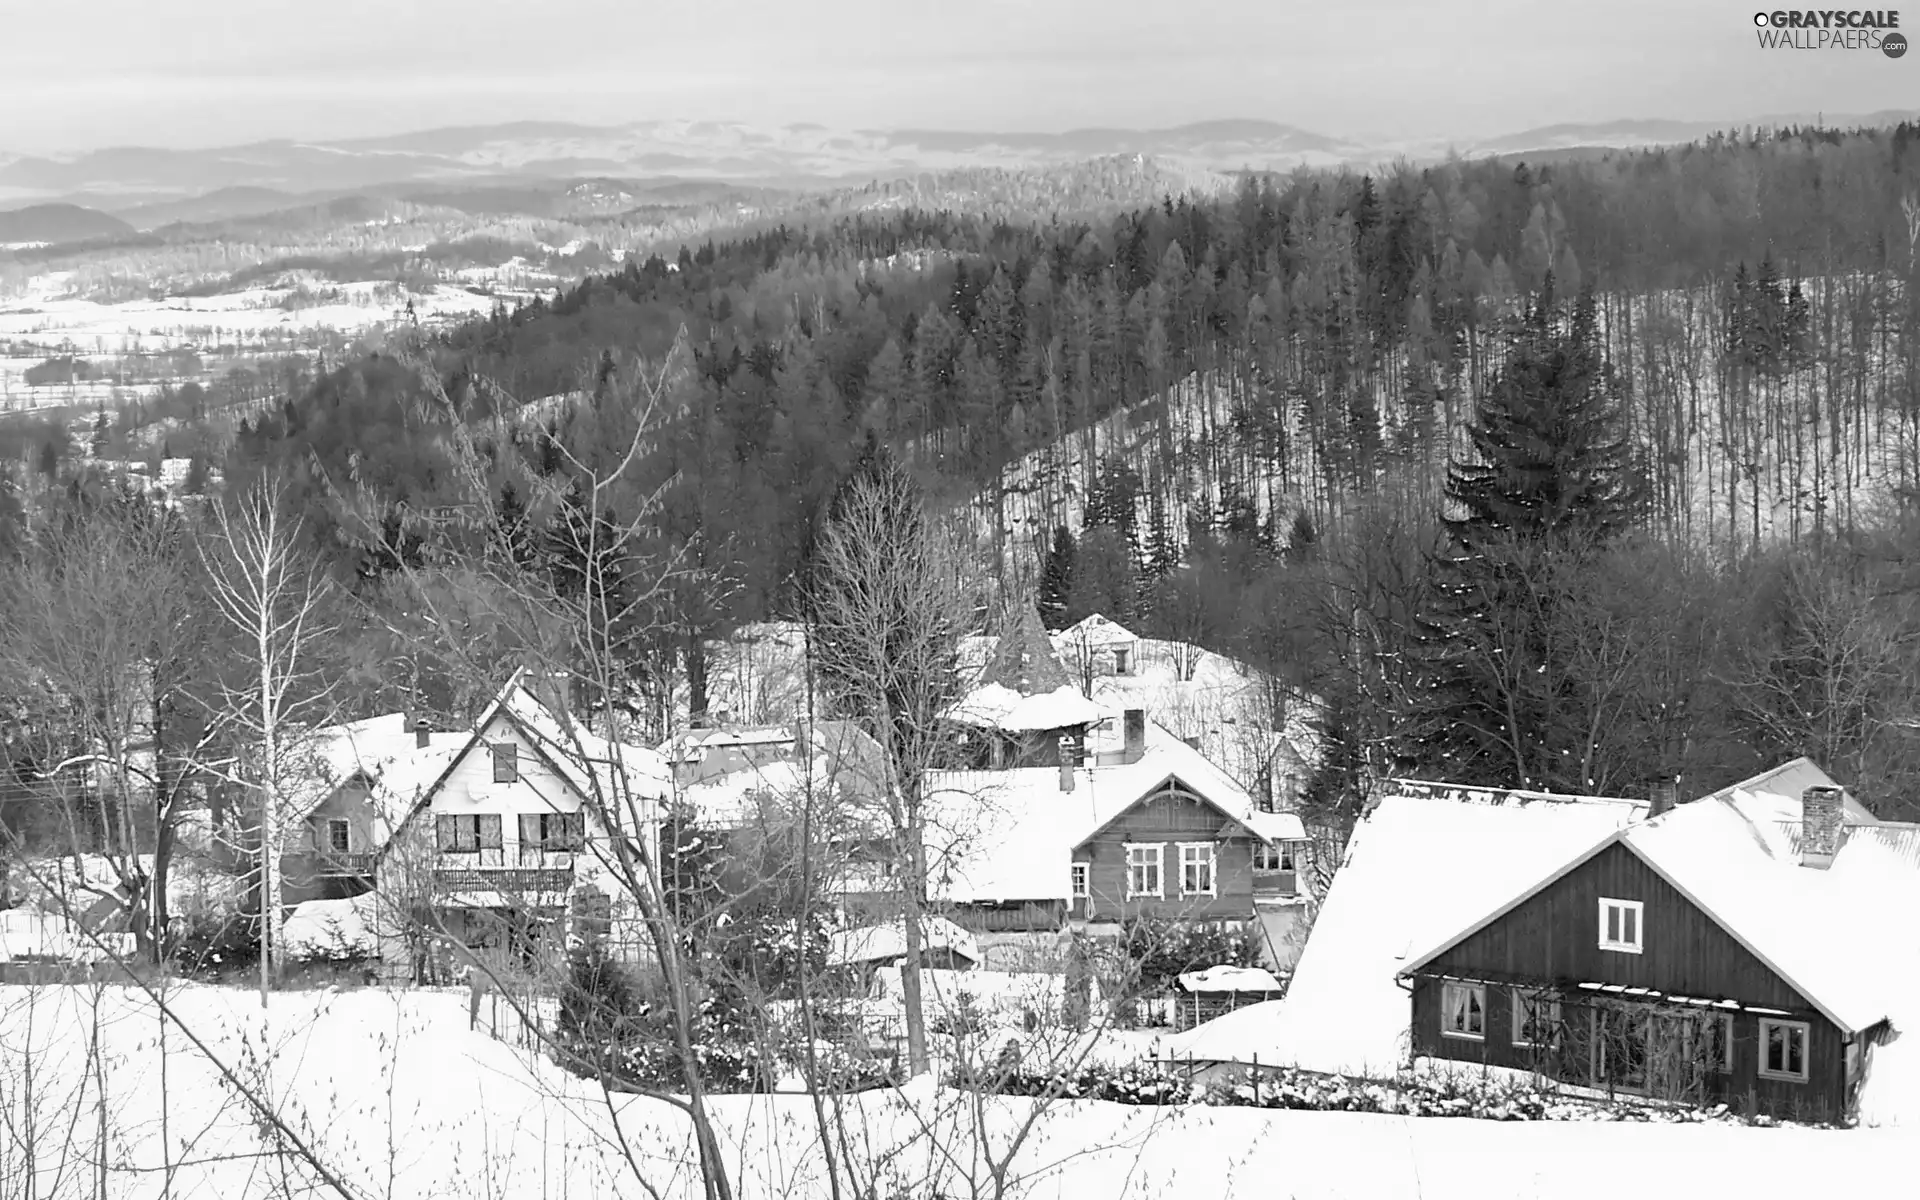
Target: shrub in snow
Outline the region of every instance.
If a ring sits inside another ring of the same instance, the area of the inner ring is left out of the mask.
[[[1004,1059],[990,1068],[961,1063],[947,1075],[950,1087],[1009,1095],[1095,1100],[1136,1105],[1192,1104],[1298,1110],[1364,1112],[1408,1116],[1471,1118],[1508,1121],[1611,1121],[1677,1123],[1723,1122],[1737,1120],[1724,1105],[1705,1109],[1575,1099],[1561,1094],[1545,1083],[1458,1074],[1387,1081],[1362,1080],[1284,1068],[1262,1068],[1244,1078],[1196,1082],[1168,1065],[1148,1063],[1108,1067],[1089,1065],[1075,1071],[1028,1071]],[[1774,1124],[1763,1117],[1748,1123]]]
[[[629,973],[600,947],[591,944],[575,952],[561,995],[554,1037],[562,1064],[579,1074],[647,1090],[678,1092],[686,1090],[685,1064],[673,1032],[671,1013],[645,997]],[[692,1031],[693,1054],[702,1082],[715,1092],[747,1092],[769,1089],[769,1074],[756,1043],[744,1034],[732,1012],[726,1006],[704,1004]]]
[[[176,970],[189,977],[217,978],[257,966],[259,959],[258,917],[208,911],[178,921],[172,944],[172,954]]]

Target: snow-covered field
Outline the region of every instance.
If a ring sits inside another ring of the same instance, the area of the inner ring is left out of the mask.
[[[511,1200],[647,1194],[677,1198],[701,1194],[684,1119],[664,1102],[605,1096],[531,1054],[468,1029],[464,994],[374,991],[278,993],[264,1015],[252,993],[176,984],[169,999],[181,1024],[163,1024],[155,1005],[131,989],[0,988],[0,1195],[41,1197],[218,1197],[337,1196]],[[1042,1113],[997,1190],[986,1159],[1002,1159],[1034,1101],[1010,1099],[982,1105],[924,1082],[847,1098],[846,1151],[879,1197],[1066,1197],[1535,1198],[1701,1195],[1890,1197],[1909,1194],[1916,1139],[1891,1130],[1822,1131],[1706,1124],[1522,1123],[1311,1112],[1061,1103]],[[740,1198],[831,1196],[811,1098],[778,1095],[714,1100],[725,1157]],[[268,1098],[287,1129],[267,1134],[241,1088]],[[328,1186],[286,1146],[301,1143],[341,1186]],[[187,1039],[191,1030],[228,1073]]]
[[[105,354],[165,350],[179,345],[253,338],[266,334],[326,330],[348,333],[402,320],[409,299],[421,322],[465,319],[490,312],[496,298],[441,284],[428,292],[397,293],[393,283],[367,281],[320,288],[315,303],[301,304],[294,288],[261,289],[203,297],[181,297],[107,304],[69,297],[43,296],[0,304],[0,341],[26,341],[49,346],[70,345],[81,353]]]

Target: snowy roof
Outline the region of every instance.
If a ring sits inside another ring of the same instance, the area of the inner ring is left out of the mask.
[[[477,742],[496,712],[503,711],[533,736],[561,774],[583,796],[593,796],[596,784],[609,798],[628,796],[660,800],[671,793],[671,776],[665,757],[651,748],[615,742],[592,733],[577,720],[560,718],[530,690],[523,671],[512,678],[492,707],[477,724],[472,740]],[[624,792],[615,785],[625,783]]]
[[[1097,612],[1052,635],[1057,646],[1061,641],[1073,641],[1100,648],[1117,645],[1124,646],[1133,644],[1139,640],[1136,635],[1118,623]]]
[[[294,752],[302,777],[288,788],[296,815],[305,815],[356,775],[368,781],[370,801],[385,828],[374,830],[377,840],[390,835],[418,799],[420,792],[438,778],[472,736],[464,732],[431,732],[427,747],[420,747],[405,713],[391,713],[316,730]]]
[[[1809,758],[1803,756],[1722,789],[1703,798],[1716,800],[1730,797],[1736,792],[1742,791],[1752,794],[1768,794],[1789,797],[1795,802],[1794,819],[1798,819],[1798,801],[1808,787],[1840,786],[1833,779]],[[1878,820],[1848,791],[1843,788],[1844,818],[1850,823],[1874,824]]]
[[[880,962],[903,957],[906,952],[906,927],[904,921],[888,925],[868,926],[831,933],[827,962],[831,967],[870,962]],[[922,919],[922,946],[925,951],[947,950],[976,964],[984,960],[974,935],[949,920],[936,916],[927,916]]]
[[[1883,825],[1849,827],[1838,853],[1826,869],[1801,866],[1798,855],[1799,798],[1736,789],[1729,795],[1693,802],[1624,829],[1550,867],[1406,965],[1405,971],[1417,968],[1528,899],[1601,850],[1617,842],[1637,856],[1840,1028],[1854,1034],[1895,1015],[1920,979],[1920,935],[1879,915],[1920,909],[1920,828]]]
[[[948,718],[970,725],[1014,732],[1044,731],[1087,725],[1107,719],[1114,711],[1087,699],[1072,683],[1064,683],[1056,689],[1041,694],[1023,694],[1001,684],[989,683],[976,688],[947,711]]]
[[[1177,977],[1181,988],[1190,993],[1252,992],[1279,992],[1283,986],[1275,975],[1263,969],[1223,965],[1216,965],[1203,970],[1184,973]]]
[[[1577,797],[1389,781],[1387,792],[1355,829],[1288,986],[1285,1001],[1258,1005],[1201,1026],[1173,1040],[1175,1053],[1202,1058],[1291,1064],[1322,1071],[1380,1075],[1393,1073],[1403,1058],[1409,1021],[1407,996],[1396,977],[1413,952],[1457,930],[1558,863],[1595,845],[1645,813],[1646,801],[1603,797]]]
[[[1144,751],[1138,760],[1077,768],[1072,792],[1061,791],[1059,767],[937,772],[928,775],[925,798],[930,885],[943,899],[955,902],[1071,899],[1071,852],[1099,830],[1174,779],[1221,811],[1223,824],[1237,823],[1266,841],[1301,840],[1306,834],[1297,814],[1257,812],[1250,796],[1199,752],[1149,720]]]

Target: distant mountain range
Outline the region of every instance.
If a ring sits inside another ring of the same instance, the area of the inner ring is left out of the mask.
[[[67,243],[122,236],[136,231],[128,222],[102,212],[67,203],[50,203],[33,205],[0,212],[0,246],[49,243]]]
[[[672,184],[692,193],[721,184],[786,189],[824,188],[961,167],[1028,168],[1104,156],[1149,156],[1187,170],[1224,171],[1377,165],[1401,158],[1431,161],[1452,152],[1473,156],[1533,153],[1557,156],[1688,141],[1731,126],[1815,123],[1817,114],[1776,114],[1739,122],[1644,120],[1540,127],[1505,136],[1448,143],[1333,137],[1265,120],[1221,120],[1156,130],[1092,128],[1056,133],[983,133],[910,129],[838,131],[804,123],[769,129],[725,122],[649,122],[603,127],[543,121],[440,129],[386,137],[327,142],[271,141],[213,149],[107,148],[67,157],[0,155],[0,208],[63,201],[114,214],[143,231],[178,221],[216,221],[257,215],[352,192],[412,195],[437,189],[463,206],[493,202],[499,211],[530,212],[560,179],[648,180],[648,191]],[[1920,115],[1920,110],[1824,116],[1827,125],[1879,125]]]

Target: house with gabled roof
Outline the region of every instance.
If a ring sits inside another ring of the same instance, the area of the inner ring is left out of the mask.
[[[1838,785],[1816,783],[1797,797],[1739,787],[1608,830],[1566,853],[1528,856],[1526,875],[1507,874],[1503,892],[1409,956],[1395,975],[1410,990],[1410,1041],[1416,1057],[1535,1071],[1575,1085],[1684,1103],[1715,1104],[1782,1118],[1836,1122],[1856,1112],[1878,1050],[1920,1020],[1920,935],[1903,916],[1920,908],[1920,827],[1878,822],[1862,807],[1850,809]],[[1804,775],[1809,763],[1773,777]]]
[[[379,887],[469,949],[510,944],[522,950],[569,930],[617,934],[616,942],[637,945],[635,902],[613,866],[622,850],[637,851],[645,862],[657,863],[661,813],[671,787],[666,761],[650,748],[617,743],[592,731],[568,703],[564,681],[544,681],[523,670],[515,674],[418,793],[377,862]]]
[[[351,898],[373,889],[375,860],[418,801],[423,789],[438,776],[471,735],[433,730],[429,722],[403,711],[316,730],[294,750],[299,777],[287,790],[293,818],[285,823],[281,855],[282,898],[284,904]]]

